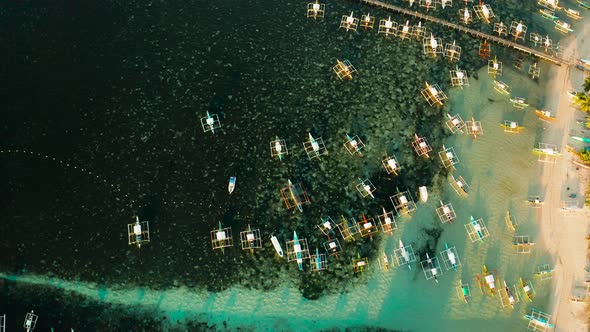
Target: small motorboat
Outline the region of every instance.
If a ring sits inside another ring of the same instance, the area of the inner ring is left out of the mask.
[[[420,187],[419,188],[420,198],[422,202],[427,202],[428,198],[428,193],[427,188],[426,186],[422,186]]]
[[[228,189],[229,194],[232,194],[235,188],[236,181],[236,177],[235,176],[231,176],[229,181],[228,188]]]
[[[276,236],[273,235],[271,238],[271,241],[275,250],[280,257],[284,257],[284,253],[282,248]]]

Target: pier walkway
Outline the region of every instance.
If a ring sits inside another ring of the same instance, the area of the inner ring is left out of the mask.
[[[543,52],[494,35],[487,34],[479,31],[428,15],[377,0],[356,0],[363,4],[380,8],[390,11],[396,12],[415,17],[425,21],[432,22],[473,36],[479,38],[497,43],[537,57],[557,65],[562,65],[569,66],[573,64],[571,60],[567,60],[559,57],[550,55]]]

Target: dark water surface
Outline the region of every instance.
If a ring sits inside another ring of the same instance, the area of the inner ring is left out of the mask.
[[[349,261],[358,255],[374,257],[379,239],[363,239],[345,246],[344,254],[330,258],[330,269],[321,275],[297,271],[295,265],[276,258],[268,237],[275,233],[284,244],[295,229],[314,249],[326,241],[315,227],[324,216],[361,218],[362,213],[377,216],[383,206],[392,209],[388,196],[395,194],[395,187],[417,194],[418,185],[433,185],[433,176],[442,171],[436,159],[417,159],[409,144],[414,133],[426,135],[437,152],[448,135],[443,129],[444,110],[429,107],[419,93],[424,81],[439,83],[444,90],[448,90],[448,71],[455,65],[424,57],[420,41],[402,42],[383,39],[374,32],[345,33],[337,30],[341,14],[364,7],[345,1],[330,3],[325,20],[316,22],[305,19],[303,1],[133,1],[92,2],[24,1],[0,4],[0,51],[3,59],[0,69],[3,123],[0,132],[1,152],[0,270],[5,273],[56,276],[63,279],[89,281],[106,286],[166,289],[178,286],[219,291],[238,284],[263,290],[277,287],[280,276],[288,274],[306,298],[315,299],[327,292],[341,292],[355,279]],[[59,321],[50,326],[67,328],[69,319],[88,330],[114,330],[117,323],[127,320],[117,307],[97,306],[73,295],[3,281],[0,311],[20,320],[31,307]],[[303,183],[312,200],[302,213],[287,211],[279,193],[289,179]],[[477,40],[433,27],[446,43],[454,39],[465,49],[460,66],[470,71],[488,62],[477,58]],[[126,228],[136,214],[150,222],[152,242],[138,250],[127,245]],[[235,245],[222,253],[211,250],[209,233],[221,221],[225,227],[232,227]],[[262,231],[264,248],[254,255],[239,248],[239,234],[248,224]],[[330,155],[322,161],[308,161],[302,146],[309,132],[325,140]],[[337,59],[349,59],[360,72],[350,83],[337,80],[331,69]],[[361,137],[368,147],[363,158],[349,156],[343,146],[347,132]],[[291,152],[282,163],[270,158],[269,143],[277,135],[286,140]],[[388,178],[380,163],[386,152],[402,161],[403,172],[398,178]],[[376,200],[364,200],[353,187],[356,178],[369,178],[377,187]],[[214,135],[202,131],[199,119],[207,112],[218,114],[224,127]],[[442,231],[435,225],[426,232],[434,237],[417,244],[418,252],[426,252]],[[137,315],[137,326],[148,330],[162,319]],[[110,317],[114,325],[85,324],[102,315]],[[231,196],[226,192],[228,178],[235,175],[239,183]],[[495,10],[509,20],[509,7]],[[401,24],[410,18],[392,15]],[[138,329],[121,324],[119,331]],[[379,18],[388,14],[371,9]],[[456,8],[443,16],[455,17]]]

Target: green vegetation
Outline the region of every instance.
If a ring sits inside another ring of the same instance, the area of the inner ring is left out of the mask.
[[[581,160],[585,163],[590,163],[590,150],[585,148],[581,150],[579,155]]]
[[[585,112],[590,112],[590,96],[584,93],[578,93],[574,98],[574,104],[580,107],[581,110]]]
[[[590,92],[590,77],[586,78],[582,86],[584,90],[584,92],[577,93],[575,97],[574,98],[574,104],[575,104],[580,107],[581,110],[585,112],[590,112],[590,95],[587,94]]]

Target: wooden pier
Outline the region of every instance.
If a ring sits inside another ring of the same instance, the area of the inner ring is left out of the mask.
[[[356,0],[363,4],[368,5],[403,14],[415,17],[421,20],[431,22],[445,26],[484,40],[492,41],[496,43],[500,44],[537,57],[557,65],[563,65],[568,66],[573,65],[573,62],[559,57],[550,55],[542,52],[506,39],[501,38],[497,36],[491,35],[437,18],[429,15],[414,11],[391,4],[376,0]]]

